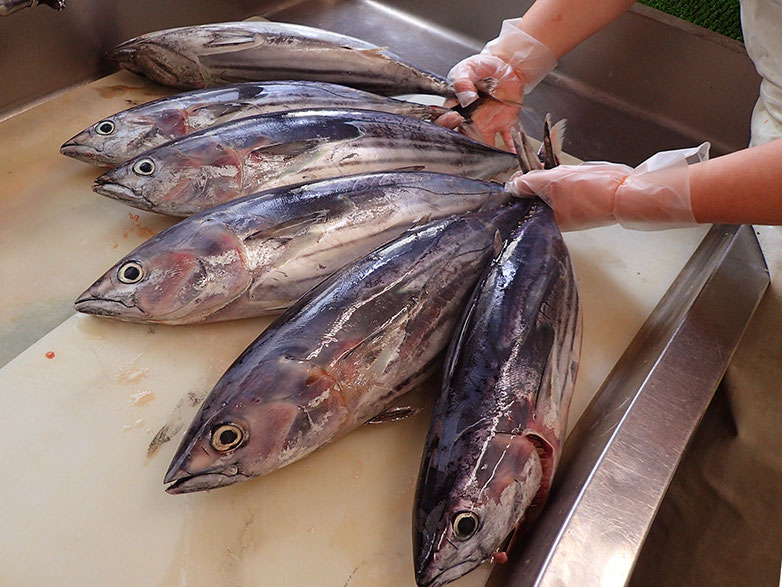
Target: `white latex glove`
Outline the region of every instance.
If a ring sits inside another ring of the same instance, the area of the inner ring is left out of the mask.
[[[480,54],[472,56],[456,64],[447,75],[454,84],[458,101],[464,107],[478,99],[478,89],[484,90],[498,100],[514,104],[521,105],[523,94],[528,93],[556,66],[556,58],[549,48],[521,30],[515,25],[521,22],[521,18],[503,21],[499,36],[485,45]]]
[[[455,65],[447,76],[453,83],[458,101],[464,108],[477,100],[479,90],[495,99],[485,98],[470,115],[471,121],[464,125],[456,116],[444,115],[435,122],[449,128],[459,126],[466,135],[495,146],[501,146],[496,139],[497,134],[501,134],[504,148],[513,151],[510,129],[516,125],[524,95],[534,88],[556,64],[556,58],[547,47],[515,26],[522,19],[512,19],[503,22],[499,36],[485,45],[480,54],[469,57]],[[447,102],[446,106],[453,106],[456,102]]]
[[[558,224],[562,230],[577,230],[618,223],[627,228],[642,230],[654,230],[681,227],[696,224],[691,208],[688,165],[708,159],[709,143],[705,142],[698,147],[657,153],[636,168],[620,164],[601,162],[589,162],[576,165],[562,165],[550,170],[532,171],[525,174],[517,173],[506,183],[506,189],[519,196],[539,196],[553,208]]]

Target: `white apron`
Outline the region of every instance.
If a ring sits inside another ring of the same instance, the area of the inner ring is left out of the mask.
[[[684,456],[654,522],[630,582],[630,587],[694,587],[775,586],[780,584],[780,558],[782,554],[782,226],[754,226],[769,268],[772,281],[745,333],[716,395]],[[741,0],[742,20],[746,49],[763,79],[751,123],[751,147],[782,137],[782,0]]]
[[[782,0],[741,0],[741,17],[746,49],[762,79],[759,98],[753,112],[751,125],[752,135],[751,146],[762,144],[771,140],[782,137]]]

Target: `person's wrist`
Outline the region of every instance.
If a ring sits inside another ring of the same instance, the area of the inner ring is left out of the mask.
[[[481,53],[493,55],[505,61],[514,71],[524,84],[524,94],[528,93],[537,86],[548,73],[553,70],[557,63],[556,55],[544,44],[516,26],[522,19],[511,19],[503,22],[500,34],[497,38],[487,43]]]
[[[658,153],[634,169],[616,189],[614,199],[614,215],[619,223],[627,228],[646,230],[685,227],[697,224],[692,208],[690,189],[690,171],[689,164],[707,159],[710,144],[704,143],[698,147]]]

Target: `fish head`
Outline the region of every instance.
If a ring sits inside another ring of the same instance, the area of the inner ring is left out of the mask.
[[[175,36],[152,33],[126,41],[108,51],[107,56],[121,67],[138,75],[168,86],[187,89],[205,88],[209,84],[196,57],[186,55],[184,51],[177,44],[179,39]]]
[[[186,134],[187,130],[186,112],[172,104],[168,105],[162,103],[153,110],[146,108],[144,112],[137,112],[132,109],[121,112],[101,120],[77,134],[62,145],[60,149],[61,154],[90,164],[113,167],[121,164],[133,156],[165,142]]]
[[[501,558],[520,521],[538,493],[541,486],[542,466],[538,448],[523,435],[498,434],[484,444],[485,450],[477,466],[462,471],[428,467],[425,459],[416,500],[413,535],[415,571],[417,584],[422,587],[438,587],[455,580],[487,561]]]
[[[193,135],[165,144],[146,152],[107,172],[96,179],[93,188],[99,194],[116,199],[140,209],[178,216],[186,216],[210,208],[239,196],[242,188],[241,162],[237,152],[222,145],[217,137]]]
[[[225,224],[193,218],[182,222],[162,232],[140,246],[112,267],[76,300],[75,309],[80,312],[128,321],[178,324],[202,321],[244,293],[251,284],[250,274],[246,267],[246,254],[242,241]]]
[[[219,488],[271,472],[317,448],[322,442],[308,442],[329,426],[318,426],[318,414],[327,414],[326,420],[330,420],[328,391],[335,383],[321,368],[307,361],[299,360],[283,352],[263,361],[254,362],[251,357],[254,345],[250,346],[222,377],[205,401],[184,436],[165,477],[164,483],[172,483],[166,489],[167,493],[176,494]],[[331,420],[338,420],[338,410],[333,410]]]

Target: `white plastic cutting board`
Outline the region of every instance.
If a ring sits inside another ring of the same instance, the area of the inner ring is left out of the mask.
[[[70,92],[0,124],[0,309],[0,354],[8,358],[54,328],[0,371],[0,469],[3,475],[0,505],[0,583],[11,585],[112,585],[413,586],[411,520],[415,484],[435,380],[410,396],[408,403],[428,408],[403,422],[366,426],[297,463],[263,478],[207,493],[171,496],[163,492],[162,478],[182,433],[203,397],[237,355],[269,322],[265,319],[189,327],[141,326],[72,314],[71,301],[119,257],[172,221],[140,212],[92,193],[89,187],[98,170],[58,155],[59,144],[101,116],[160,95],[159,89],[123,72]],[[703,228],[644,234],[611,227],[566,235],[578,276],[584,311],[584,338],[581,369],[571,412],[571,427],[603,379],[705,233]],[[460,587],[483,585],[491,568],[487,565],[454,584]]]

